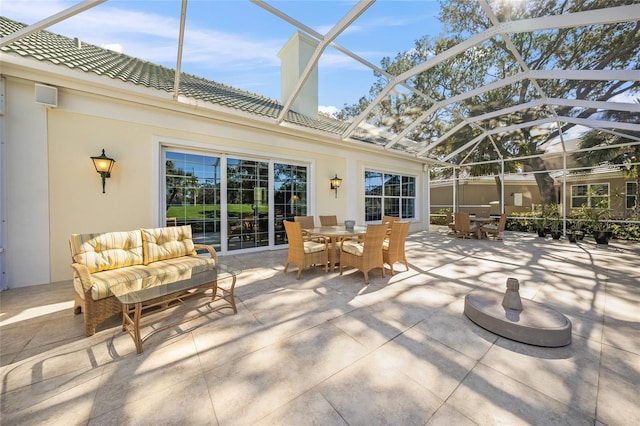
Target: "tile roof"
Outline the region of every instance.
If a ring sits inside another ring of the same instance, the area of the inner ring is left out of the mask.
[[[38,31],[1,48],[2,53],[17,55],[62,66],[119,80],[129,84],[139,85],[171,93],[174,87],[175,70],[173,69],[73,39],[47,31]],[[253,114],[276,119],[284,106],[276,100],[219,83],[187,73],[181,73],[179,95]],[[284,121],[311,129],[323,131],[335,135],[341,135],[348,127],[350,123],[323,116],[315,118],[309,117],[290,110]],[[384,145],[389,142],[388,138],[367,130],[361,126],[352,134],[350,138],[378,145]],[[0,16],[0,38],[22,29],[27,25]]]

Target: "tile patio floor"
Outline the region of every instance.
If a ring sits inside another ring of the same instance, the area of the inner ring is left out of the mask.
[[[73,295],[70,281],[0,292],[1,420],[2,425],[159,424],[218,425],[449,425],[531,424],[640,425],[640,245],[614,241],[608,246],[596,246],[592,240],[577,244],[507,232],[504,241],[458,240],[441,231],[412,233],[407,242],[410,270],[382,278],[379,271],[370,272],[371,284],[365,287],[361,273],[351,269],[325,275],[321,268],[306,269],[296,282],[295,269],[282,273],[286,251],[226,256],[223,261],[243,269],[237,287],[238,315],[222,310],[146,340],[144,353],[137,357],[132,339],[120,331],[117,318],[90,338],[84,337],[82,316],[72,315]],[[573,324],[572,344],[562,348],[535,347],[500,338],[469,321],[463,314],[464,295],[481,287],[503,292],[507,277],[519,278],[521,296],[547,304],[568,316]]]

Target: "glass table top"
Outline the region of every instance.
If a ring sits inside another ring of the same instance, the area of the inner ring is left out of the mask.
[[[366,233],[367,227],[365,226],[354,226],[354,228],[347,228],[343,225],[338,225],[336,226],[324,226],[307,229],[308,232],[319,235],[331,237],[336,236],[351,236]]]
[[[131,304],[147,302],[151,300],[183,291],[192,289],[227,278],[234,278],[242,271],[232,268],[225,264],[218,263],[217,265],[207,265],[179,271],[172,271],[153,276],[136,279],[123,282],[111,286],[111,290],[118,300],[124,304]]]

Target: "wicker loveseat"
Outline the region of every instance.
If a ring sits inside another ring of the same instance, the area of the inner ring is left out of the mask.
[[[73,280],[75,295],[74,314],[84,314],[86,336],[94,335],[97,326],[109,318],[122,311],[122,305],[111,292],[110,286],[116,283],[162,274],[168,272],[184,270],[217,264],[217,255],[214,248],[208,245],[193,244],[191,226],[179,226],[162,228],[142,229],[130,231],[71,235],[69,241],[72,260]],[[209,256],[198,256],[196,250],[208,251]]]

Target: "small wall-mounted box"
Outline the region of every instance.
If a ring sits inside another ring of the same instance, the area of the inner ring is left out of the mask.
[[[45,105],[51,107],[57,107],[58,103],[58,90],[56,87],[35,83],[35,102],[39,104]]]

